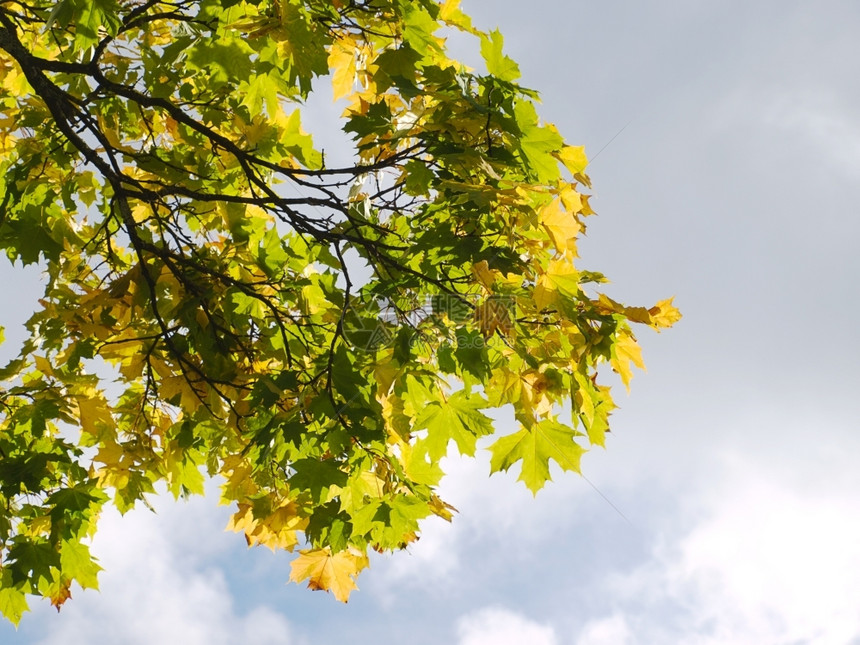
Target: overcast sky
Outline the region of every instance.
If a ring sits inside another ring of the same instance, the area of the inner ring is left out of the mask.
[[[450,461],[443,496],[461,511],[452,525],[432,520],[411,552],[376,558],[346,607],[325,594],[287,584],[289,555],[246,549],[241,536],[222,532],[229,512],[212,498],[183,503],[159,502],[157,515],[141,509],[121,519],[107,513],[93,547],[104,567],[100,593],[77,591],[60,614],[38,601],[17,632],[0,625],[0,641],[11,645],[276,644],[473,645],[860,644],[860,378],[860,286],[860,3],[779,1],[597,2],[462,0],[481,28],[501,27],[508,53],[520,62],[525,84],[542,92],[542,115],[589,152],[597,212],[582,246],[582,266],[607,273],[612,298],[646,306],[673,294],[685,317],[675,329],[659,334],[641,332],[648,374],[637,374],[629,397],[620,389],[609,448],[583,458],[585,476],[561,475],[535,498],[511,475],[488,476],[488,458]],[[38,295],[33,276],[15,277],[3,266],[7,337]]]

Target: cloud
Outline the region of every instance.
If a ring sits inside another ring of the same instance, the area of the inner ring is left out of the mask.
[[[419,540],[408,547],[407,551],[391,554],[374,563],[375,571],[366,588],[386,601],[393,601],[405,586],[441,595],[449,593],[446,585],[464,574],[464,570],[474,572],[475,560],[506,562],[510,557],[511,535],[515,535],[520,548],[527,549],[543,544],[549,527],[558,527],[571,519],[573,512],[568,516],[559,514],[558,508],[576,509],[586,499],[602,503],[584,481],[573,474],[559,472],[553,467],[554,482],[549,482],[536,498],[517,478],[519,465],[507,473],[500,473],[490,476],[489,451],[479,449],[474,457],[464,457],[454,454],[444,460],[442,467],[446,473],[439,490],[440,497],[458,509],[451,523],[432,517],[422,522]],[[511,430],[501,424],[499,436]]]
[[[458,509],[450,523],[434,516],[422,521],[418,541],[410,545],[406,551],[386,555],[374,564],[374,573],[365,588],[379,597],[385,605],[389,605],[401,597],[402,590],[407,587],[438,595],[448,594],[448,584],[462,574],[463,560],[470,561],[476,544],[480,544],[483,554],[492,549],[497,536],[505,533],[516,520],[519,512],[527,507],[532,499],[525,487],[512,481],[499,481],[507,476],[489,477],[489,453],[480,449],[475,458],[462,457],[455,454],[446,458],[441,466],[446,473],[439,491],[440,497]]]
[[[843,104],[843,100],[837,95],[825,92],[817,93],[803,91],[786,93],[772,100],[765,113],[765,123],[795,137],[802,145],[797,154],[798,166],[802,168],[813,163],[808,157],[820,156],[831,162],[833,168],[853,179],[860,177],[860,120],[853,109]]]
[[[466,615],[457,622],[458,645],[520,645],[524,643],[531,645],[557,645],[558,641],[553,627],[540,624],[509,610],[493,607],[488,607]]]
[[[380,564],[384,571],[372,585],[375,592],[381,595],[384,600],[392,600],[407,584],[428,589],[443,589],[437,583],[448,579],[460,566],[458,542],[459,534],[452,525],[440,518],[431,517],[421,522],[420,538],[405,551],[395,553],[386,557],[385,562]],[[390,594],[392,598],[386,598],[386,594]]]
[[[856,600],[860,594],[860,500],[853,494],[859,482],[847,458],[832,458],[830,473],[822,474],[812,450],[805,471],[791,472],[736,457],[727,461],[721,478],[713,480],[710,494],[699,499],[698,521],[675,537],[668,533],[650,561],[625,575],[617,576],[606,589],[620,607],[609,616],[588,622],[579,634],[578,645],[589,645],[606,642],[715,644],[724,643],[848,643],[860,637],[860,612]],[[629,640],[614,640],[604,635],[614,629]],[[820,473],[817,481],[809,477],[812,472]]]
[[[590,621],[583,629],[577,641],[577,645],[627,645],[633,643],[633,636],[625,617],[619,614],[614,614],[608,617]]]
[[[106,645],[111,644],[142,645],[157,642],[191,645],[225,645],[250,641],[258,645],[294,645],[298,643],[285,617],[265,606],[254,607],[244,614],[237,610],[223,571],[209,564],[215,555],[225,556],[237,536],[223,533],[225,518],[210,498],[176,503],[168,499],[157,499],[158,515],[140,509],[121,517],[114,511],[105,513],[92,549],[105,569],[100,576],[100,592],[74,592],[74,599],[65,605],[59,616],[53,615],[44,604],[37,607],[38,619],[46,628],[39,645]]]

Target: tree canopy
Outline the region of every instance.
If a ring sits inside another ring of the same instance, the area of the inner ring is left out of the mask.
[[[599,366],[607,363],[628,385],[632,366],[644,367],[630,323],[667,328],[681,316],[668,299],[649,308],[624,306],[599,291],[603,275],[575,267],[577,242],[590,210],[586,155],[536,114],[536,93],[519,85],[519,66],[504,53],[501,34],[477,30],[455,0],[34,0],[3,0],[0,11],[0,247],[12,262],[41,267],[46,290],[28,323],[29,338],[0,374],[0,612],[16,624],[27,607],[27,595],[47,596],[58,609],[69,597],[72,583],[94,589],[99,569],[88,548],[104,504],[126,512],[162,486],[176,496],[202,494],[206,477],[219,477],[222,502],[235,506],[230,525],[252,544],[293,551],[292,578],[346,600],[371,550],[398,550],[418,538],[420,520],[432,514],[451,520],[454,509],[437,495],[441,460],[451,449],[473,456],[479,439],[495,434],[489,409],[512,408],[517,427],[490,442],[492,472],[517,467],[523,483],[536,493],[550,477],[550,462],[574,472],[589,445],[603,446],[613,402]],[[331,93],[343,105],[342,127],[354,143],[353,165],[333,167],[303,127],[312,93]],[[478,39],[486,74],[449,58],[444,39],[457,31]]]

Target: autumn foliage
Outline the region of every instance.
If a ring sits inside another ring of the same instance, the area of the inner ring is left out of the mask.
[[[346,601],[370,550],[398,550],[418,538],[421,520],[432,514],[451,520],[453,509],[436,494],[442,458],[453,449],[471,456],[486,437],[493,472],[516,467],[524,484],[536,493],[550,477],[550,462],[574,472],[589,445],[603,446],[614,403],[597,367],[608,363],[628,385],[632,366],[643,366],[631,323],[666,328],[681,317],[669,299],[649,308],[627,307],[599,292],[604,276],[576,267],[577,240],[591,214],[586,154],[537,117],[534,92],[519,85],[519,68],[503,51],[502,35],[478,31],[452,0],[98,0],[0,3],[0,247],[12,262],[41,266],[46,290],[28,323],[29,338],[0,374],[0,612],[17,624],[30,594],[48,597],[58,608],[69,596],[72,583],[94,589],[99,568],[87,547],[105,503],[126,512],[163,487],[176,496],[202,493],[206,478],[219,478],[222,502],[235,508],[230,525],[251,543],[298,551],[291,577]],[[342,128],[354,141],[354,164],[332,168],[301,124],[309,95],[330,88],[343,107]],[[486,74],[447,57],[444,37],[457,30],[478,38]],[[517,426],[498,437],[487,409],[512,408]]]

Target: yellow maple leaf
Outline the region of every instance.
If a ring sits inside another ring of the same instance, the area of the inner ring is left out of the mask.
[[[242,133],[245,142],[251,147],[255,146],[265,137],[273,133],[273,129],[270,122],[265,118],[259,115],[255,115],[248,124],[238,116],[234,117],[234,124],[237,130]]]
[[[252,478],[253,466],[240,456],[228,456],[224,461],[220,474],[225,480],[221,487],[221,504],[229,504],[233,501],[254,496],[259,490]]]
[[[562,162],[572,175],[580,174],[585,170],[589,163],[585,151],[584,146],[564,146],[561,151],[555,153],[556,157]]]
[[[580,373],[575,373],[575,379],[577,386],[574,396],[574,403],[580,415],[582,415],[587,426],[589,426],[594,422],[595,411],[594,402],[589,392],[588,382],[588,377]]]
[[[328,58],[329,68],[332,72],[333,101],[336,101],[350,94],[353,88],[356,76],[355,44],[352,40],[336,39],[331,45]]]
[[[563,260],[551,260],[545,273],[539,277],[534,291],[533,298],[538,310],[543,310],[557,301],[560,294],[571,297],[575,296],[579,289],[579,274],[571,262]]]
[[[627,329],[619,329],[615,342],[612,347],[610,362],[613,368],[620,376],[629,393],[629,384],[633,376],[631,363],[640,369],[645,370],[645,365],[641,355],[641,348],[632,333]]]
[[[54,373],[53,368],[50,362],[44,357],[38,355],[34,355],[34,360],[36,368],[44,375],[50,377],[54,377]]]
[[[132,209],[132,217],[135,223],[143,223],[152,216],[152,209],[149,204],[142,202],[138,202]]]
[[[539,311],[545,309],[553,304],[556,300],[557,294],[553,284],[544,273],[538,280],[535,288],[533,297],[536,306]]]
[[[308,587],[317,590],[331,591],[338,601],[347,602],[351,591],[358,588],[354,580],[358,573],[369,565],[367,555],[352,548],[332,554],[330,548],[326,548],[302,550],[297,558],[291,562],[291,571],[290,580],[298,583],[308,578]]]
[[[382,404],[382,417],[384,421],[388,443],[393,444],[402,444],[410,439],[411,435],[411,417],[407,416],[404,411],[404,402],[399,396],[395,395],[385,396],[377,396],[377,400]]]
[[[563,208],[561,200],[557,198],[544,207],[540,212],[540,221],[549,234],[554,245],[559,252],[575,251],[576,236],[580,231],[580,225],[572,214]]]
[[[488,290],[492,290],[493,283],[495,282],[496,278],[500,276],[500,272],[495,270],[490,270],[487,260],[483,260],[472,266],[472,272],[481,285]]]
[[[651,320],[650,325],[657,330],[670,327],[681,319],[682,315],[678,309],[672,305],[673,297],[659,302],[649,310]]]
[[[507,337],[514,329],[513,321],[511,317],[510,304],[507,300],[491,298],[477,306],[474,311],[474,317],[484,337],[489,338],[498,330]]]
[[[515,403],[519,401],[522,395],[522,383],[519,374],[509,369],[509,365],[506,364],[493,372],[490,382],[489,394],[494,407],[499,407],[507,403]]]
[[[594,215],[595,211],[590,207],[589,200],[590,196],[588,195],[580,194],[580,197],[582,204],[581,214],[585,216]]]
[[[71,593],[70,589],[71,581],[62,578],[60,582],[55,588],[50,591],[49,596],[51,601],[51,605],[55,607],[58,613],[66,601],[71,598]]]
[[[522,396],[520,400],[526,408],[530,408],[533,413],[536,417],[545,415],[552,411],[553,404],[552,400],[547,394],[549,383],[544,374],[538,372],[534,370],[530,370],[521,376],[522,388]]]
[[[287,500],[282,502],[272,512],[263,517],[255,517],[253,508],[250,504],[238,503],[238,510],[231,517],[225,530],[237,532],[244,532],[246,540],[249,546],[263,545],[268,547],[275,552],[280,549],[291,551],[298,543],[298,532],[306,529],[309,518],[301,516],[299,507],[293,502]]]
[[[459,6],[461,0],[445,0],[441,8],[439,15],[440,20],[452,25],[456,26],[476,35],[480,35],[472,24],[471,18],[464,13]]]
[[[116,425],[111,415],[109,406],[101,393],[94,389],[91,390],[82,395],[76,397],[76,401],[78,405],[78,415],[81,425],[81,430],[85,433],[95,436],[100,436],[102,429],[114,429]]]
[[[100,448],[93,461],[100,462],[110,467],[118,467],[125,456],[125,451],[123,447],[115,441],[106,441]]]
[[[169,400],[179,394],[179,404],[187,413],[192,413],[200,407],[201,403],[201,397],[204,395],[203,386],[196,386],[200,388],[200,391],[190,385],[187,379],[184,375],[172,375],[161,380],[160,387],[160,393],[163,399]]]
[[[112,147],[125,152],[134,153],[138,152],[134,148],[126,144],[122,140],[119,125],[115,116],[105,117],[99,114],[98,121],[102,133]]]
[[[401,366],[391,358],[392,352],[388,352],[388,355],[377,363],[374,368],[374,378],[377,384],[377,396],[378,398],[387,396],[391,389],[392,385],[402,370]]]
[[[433,513],[449,522],[451,522],[453,518],[453,514],[459,511],[453,506],[444,501],[436,495],[432,494],[430,499],[429,506]]]
[[[568,184],[562,183],[560,187],[559,193],[563,206],[572,213],[579,213],[583,208],[583,196],[575,188],[575,184]]]
[[[127,485],[130,477],[127,463],[134,460],[127,455],[124,447],[114,441],[110,440],[101,446],[93,461],[105,464],[103,468],[98,469],[98,478],[101,486],[112,486],[119,490],[124,489]]]
[[[605,313],[617,313],[626,316],[630,321],[652,325],[652,317],[650,311],[642,307],[628,307],[615,301],[604,294],[599,294],[598,304],[598,308]]]

